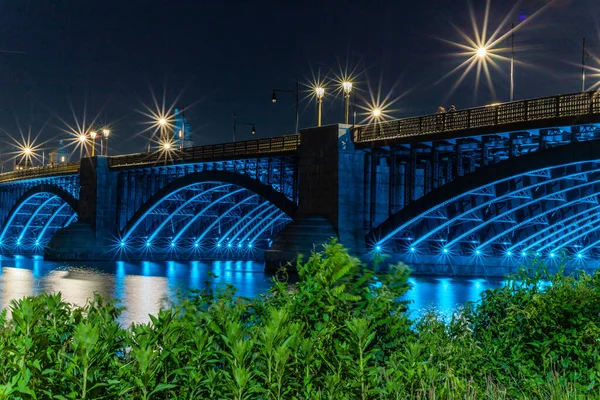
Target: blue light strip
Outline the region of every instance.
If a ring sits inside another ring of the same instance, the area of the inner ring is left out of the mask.
[[[216,219],[213,222],[209,227],[205,229],[202,233],[194,242],[194,244],[196,244],[200,243],[206,234],[211,231],[211,229],[233,210],[251,200],[258,197],[258,196],[259,195],[255,194],[251,196],[250,196],[234,205]]]
[[[529,224],[536,219],[546,215],[550,214],[570,205],[581,203],[583,201],[578,198],[571,201],[565,202],[558,206],[550,209],[526,219],[519,223],[512,226],[508,229],[487,240],[487,241],[477,246],[481,250],[482,250],[491,243],[505,235],[518,229],[524,226]],[[595,193],[594,196],[600,193]]]
[[[246,239],[263,224],[260,223],[258,224],[256,224],[253,228],[249,230],[245,236],[239,241],[241,242],[245,242]],[[283,213],[281,210],[277,209],[264,218],[264,220],[268,220],[270,218],[275,214],[279,212],[282,213]]]
[[[288,217],[283,213],[281,214],[275,218],[274,218],[267,224],[255,235],[254,236],[252,240],[250,240],[250,244],[254,243],[260,236],[278,220],[284,217],[286,217],[291,220],[292,219]],[[241,240],[243,243],[246,238],[244,238]]]
[[[585,236],[599,229],[599,226],[594,226],[594,224],[598,224],[600,221],[598,218],[592,222],[588,222],[587,224],[581,225],[567,233],[567,237],[572,235],[582,230],[585,232],[575,236],[561,244],[557,247],[552,249],[555,253],[562,248],[567,246],[580,238]],[[540,252],[546,249],[551,247],[555,244],[566,238],[564,237],[560,237],[551,242],[546,244],[538,249]]]
[[[256,221],[261,218],[263,217],[261,216],[272,209],[276,209],[269,216],[274,214],[275,213],[280,210],[273,205],[273,206],[269,207],[265,209],[245,223],[242,227],[242,228],[237,230],[237,231],[229,241],[229,243],[230,243],[236,240],[238,236],[239,236],[251,225]],[[224,238],[228,237],[227,236],[223,236],[223,238],[218,241],[218,244],[220,244]]]
[[[596,241],[584,248],[579,251],[580,254],[582,254],[586,252],[591,248],[600,244],[600,240],[598,240]]]
[[[12,222],[21,209],[31,200],[38,197],[42,197],[45,193],[37,193],[26,199],[19,205],[15,211],[9,218],[6,224],[3,228],[2,233],[0,233],[0,243],[4,243],[4,237],[8,229],[8,228],[12,223]]]
[[[194,202],[199,198],[205,195],[214,191],[232,186],[231,184],[226,184],[224,185],[216,186],[202,191],[198,194],[193,196],[182,204],[166,218],[160,224],[148,238],[147,242],[151,243],[154,239],[167,224],[177,215],[184,209]]]
[[[454,202],[463,197],[472,195],[483,191],[488,188],[493,187],[498,184],[512,180],[516,178],[526,176],[537,173],[546,172],[549,168],[544,168],[504,178],[500,180],[479,187],[466,193],[463,193],[439,204],[430,209],[426,212],[415,217],[409,220],[379,240],[376,241],[380,245],[387,241],[398,233],[422,219],[426,215],[438,210]],[[430,232],[423,237],[419,239],[419,243],[422,241],[435,234],[440,230],[450,225],[462,217],[478,209],[486,206],[503,198],[508,198],[515,194],[527,189],[543,185],[550,182],[580,175],[583,173],[579,172],[568,176],[565,176],[551,180],[546,180],[537,184],[511,192],[505,194],[499,197],[495,197],[494,200],[484,203],[479,207],[471,209],[464,213],[448,221],[441,226]],[[600,160],[590,160],[583,162],[576,162],[559,165],[552,167],[553,169],[560,168],[587,163],[598,163]],[[585,171],[585,173],[596,172],[599,170],[598,169]]]
[[[36,242],[40,242],[43,237],[44,234],[53,221],[57,216],[67,205],[69,204],[65,203],[58,208],[48,220],[38,235],[36,239]]]
[[[20,234],[18,236],[19,240],[21,240],[27,231],[29,227],[32,222],[37,216],[42,209],[51,202],[58,198],[58,196],[54,195],[49,198],[43,202],[40,206],[37,207],[35,211],[29,218],[27,222],[22,229]]]
[[[525,203],[519,205],[502,213],[497,215],[474,227],[455,238],[447,243],[446,247],[452,247],[462,239],[470,235],[493,222],[518,210],[537,203],[543,200],[551,199],[553,197],[558,194],[565,193],[570,191],[579,189],[583,187],[593,185],[600,181],[593,181],[591,182],[587,182],[583,184],[573,186],[566,189],[559,190]],[[415,241],[415,246],[421,239],[419,241]]]
[[[218,240],[217,245],[221,244],[224,239],[228,238],[231,233],[240,225],[245,221],[250,218],[254,213],[258,211],[263,207],[269,205],[269,206],[258,214],[255,218],[263,214],[269,210],[274,208],[276,206],[270,205],[270,203],[265,201],[256,207],[243,217],[237,222]]]
[[[180,192],[189,188],[193,186],[197,186],[207,184],[221,184],[221,182],[208,181],[204,182],[200,182],[191,184],[178,189],[168,194],[154,204],[143,214],[140,217],[133,225],[125,234],[121,239],[121,241],[126,243],[128,239],[135,230],[140,223],[145,220],[146,217],[165,201],[168,201],[173,196]]]
[[[573,219],[576,219],[576,221],[570,224],[566,225],[559,229],[551,233],[547,236],[539,236],[550,230],[555,229],[557,225],[551,225],[539,231],[535,232],[529,236],[508,248],[509,251],[513,251],[518,248],[522,251],[526,251],[553,236],[561,233],[566,230],[570,229],[583,221],[593,217],[598,214],[589,215],[590,212],[596,210],[600,208],[600,205],[599,205],[588,209],[587,209],[564,219],[560,222],[567,222]],[[524,247],[525,243],[535,237],[541,237],[541,239],[526,247]],[[587,217],[583,219],[579,220],[576,218],[582,215],[588,215]]]
[[[209,209],[216,204],[229,197],[243,191],[248,191],[247,189],[242,188],[226,194],[214,201],[208,205],[187,222],[185,226],[175,235],[173,239],[173,243],[178,241],[178,240],[197,219],[201,216]]]

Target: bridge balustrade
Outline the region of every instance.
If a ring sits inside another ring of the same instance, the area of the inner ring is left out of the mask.
[[[296,151],[300,144],[300,135],[298,134],[255,140],[213,145],[199,146],[188,148],[174,150],[168,153],[158,151],[153,153],[145,153],[110,157],[110,167],[124,167],[140,165],[151,165],[163,163],[210,161],[231,158],[239,158],[254,157],[271,154],[292,152]]]
[[[71,162],[73,163],[60,164],[49,166],[29,168],[22,170],[17,170],[0,174],[0,183],[6,183],[19,180],[33,179],[36,178],[52,176],[78,173],[80,162]]]
[[[533,121],[545,120],[564,117],[575,117],[600,113],[600,97],[594,92],[583,92],[498,104],[452,112],[448,112],[431,115],[401,119],[385,122],[379,122],[357,128],[356,142],[365,142],[384,139],[396,139],[416,137],[432,134],[460,131],[477,128],[484,128]]]

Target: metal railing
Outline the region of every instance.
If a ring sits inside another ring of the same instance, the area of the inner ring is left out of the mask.
[[[180,150],[173,150],[166,154],[162,152],[144,153],[129,155],[110,157],[110,167],[117,167],[136,166],[145,165],[158,165],[166,163],[169,164],[183,162],[192,162],[211,161],[215,160],[239,157],[254,157],[276,153],[295,152],[300,144],[300,134],[293,134],[291,135],[255,140],[193,147]]]
[[[595,92],[583,92],[521,101],[488,105],[488,106],[424,116],[408,118],[372,124],[356,128],[356,142],[365,142],[384,139],[398,139],[426,135],[505,125],[523,122],[542,120],[565,117],[581,116],[600,113],[600,96]]]
[[[74,174],[78,172],[80,164],[79,162],[71,162],[73,163],[59,164],[51,166],[35,167],[22,170],[17,170],[0,174],[0,183],[6,183],[12,181],[39,178],[68,174]]]

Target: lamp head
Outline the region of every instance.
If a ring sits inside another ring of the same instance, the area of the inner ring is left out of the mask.
[[[482,58],[484,58],[487,54],[487,49],[484,47],[479,47],[476,52],[477,57]]]
[[[86,135],[83,133],[82,133],[78,136],[78,140],[81,142],[85,142],[87,139]]]
[[[272,96],[272,103],[276,103],[277,100],[275,91],[273,91]]]
[[[158,121],[161,126],[165,126],[167,123],[167,122],[166,118],[162,117],[158,120]]]
[[[167,142],[165,142],[165,144],[164,142],[162,146],[163,148],[163,149],[167,151],[171,149],[171,143]]]
[[[102,132],[104,137],[106,138],[110,135],[110,131],[107,129],[103,129]]]
[[[315,89],[315,93],[318,99],[322,99],[324,97],[325,89],[322,87],[316,87]]]
[[[377,118],[381,116],[381,110],[378,108],[376,108],[372,110],[372,116]]]
[[[91,133],[90,131],[90,136],[92,140],[95,140],[97,136],[97,132],[93,131]]]
[[[254,123],[252,126],[251,134],[254,135],[256,134],[256,131]]]
[[[353,86],[352,82],[346,81],[342,83],[343,88],[346,94],[349,94],[351,91]]]

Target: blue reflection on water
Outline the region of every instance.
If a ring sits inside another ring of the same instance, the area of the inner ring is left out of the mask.
[[[126,262],[122,261],[106,262],[80,262],[62,263],[24,257],[4,257],[0,258],[0,304],[6,308],[12,299],[48,292],[61,292],[65,300],[82,306],[95,292],[117,299],[126,309],[121,318],[123,324],[149,321],[148,314],[155,314],[165,301],[173,301],[178,291],[185,292],[189,289],[202,289],[207,281],[213,281],[209,274],[215,274],[214,287],[221,289],[230,284],[236,287],[238,296],[253,297],[268,290],[271,285],[271,275],[264,274],[264,264],[249,261],[181,262]],[[446,277],[426,277],[414,276],[409,279],[412,288],[404,298],[412,303],[408,305],[413,319],[430,310],[435,310],[448,316],[460,305],[468,301],[477,301],[485,290],[503,286],[506,282],[501,279],[489,279]]]

